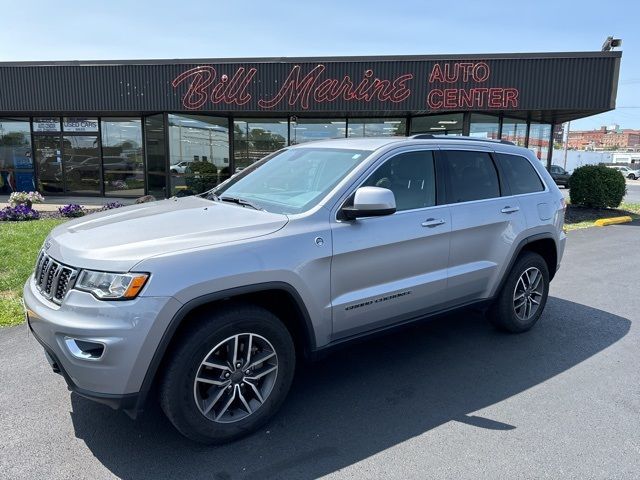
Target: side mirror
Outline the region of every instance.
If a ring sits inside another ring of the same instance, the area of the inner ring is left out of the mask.
[[[393,214],[396,210],[396,206],[395,197],[392,191],[388,189],[379,187],[368,186],[358,188],[355,193],[353,206],[343,208],[342,213],[346,219],[351,220],[362,217],[381,216]]]

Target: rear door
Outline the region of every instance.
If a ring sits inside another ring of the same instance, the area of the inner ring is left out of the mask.
[[[396,197],[397,210],[395,214],[378,217],[361,218],[354,221],[345,221],[335,218],[339,204],[333,214],[332,231],[334,249],[331,270],[331,287],[334,340],[391,324],[436,309],[445,301],[447,282],[447,264],[449,252],[449,234],[451,226],[449,207],[437,204],[435,159],[433,149],[402,149],[382,159],[375,170],[358,186],[376,186],[391,189]],[[357,189],[355,185],[350,195]]]
[[[451,305],[457,305],[488,297],[519,233],[523,231],[526,225],[519,201],[517,197],[502,198],[508,194],[507,187],[500,179],[499,172],[490,149],[442,147],[439,158],[443,165],[446,179],[446,198],[451,210],[451,240],[448,275],[448,299]]]

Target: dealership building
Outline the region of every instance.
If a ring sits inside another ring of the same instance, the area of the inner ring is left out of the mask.
[[[601,52],[370,57],[274,58],[0,63],[0,194],[36,189],[46,195],[140,196],[148,193],[159,198],[200,191],[217,183],[273,151],[289,145],[330,138],[409,135],[422,133],[504,139],[533,150],[541,161],[550,163],[554,125],[611,110],[615,105],[621,52]]]

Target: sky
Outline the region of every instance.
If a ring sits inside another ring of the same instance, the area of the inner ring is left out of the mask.
[[[598,51],[609,34],[624,40],[616,110],[573,122],[571,130],[597,128],[601,125],[618,124],[624,128],[640,128],[640,30],[637,26],[640,10],[640,2],[629,0],[613,2],[545,0],[512,2],[457,0],[453,2],[432,1],[286,0],[255,1],[129,0],[88,1],[46,0],[3,0],[0,24],[0,61],[207,58],[242,57],[444,54],[569,51]]]

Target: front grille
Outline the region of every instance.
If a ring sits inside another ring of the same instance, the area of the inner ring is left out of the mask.
[[[54,260],[42,250],[38,257],[34,274],[34,279],[37,290],[47,299],[52,301],[57,304],[61,303],[69,289],[73,287],[78,272],[77,270],[62,264]]]

